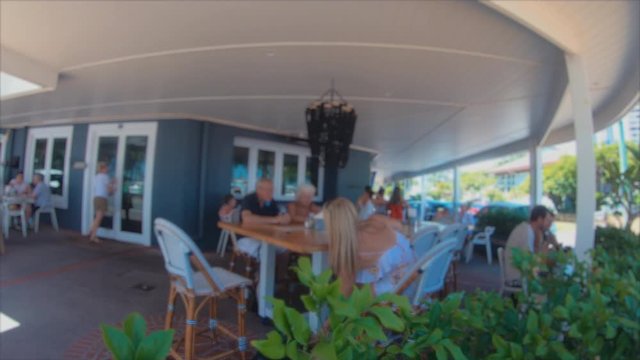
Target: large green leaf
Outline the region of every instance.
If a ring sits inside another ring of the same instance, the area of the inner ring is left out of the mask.
[[[376,320],[370,317],[364,317],[357,319],[354,323],[365,331],[365,332],[371,339],[381,341],[385,341],[387,338],[384,333],[381,327]]]
[[[130,339],[124,332],[112,326],[103,324],[101,327],[103,340],[115,360],[134,360],[134,349]]]
[[[160,330],[152,333],[141,341],[135,353],[135,360],[164,360],[168,355],[172,345],[174,333],[174,330]]]
[[[530,310],[528,314],[527,321],[527,331],[534,334],[538,332],[539,327],[538,326],[538,317],[537,313],[532,310]]]
[[[313,349],[311,354],[311,358],[315,360],[337,360],[336,350],[332,344],[327,342],[319,342]]]
[[[295,310],[291,308],[285,308],[285,313],[289,324],[291,328],[291,332],[296,341],[301,344],[306,345],[308,344],[308,341],[311,335],[311,331],[304,317],[300,313]]]
[[[145,338],[147,330],[147,326],[145,321],[141,314],[134,312],[127,316],[124,323],[124,331],[131,341],[134,349],[137,349],[141,341]]]
[[[373,302],[373,294],[370,285],[367,284],[361,288],[355,287],[349,299],[350,304],[354,307],[356,312],[359,314],[361,313],[371,306]]]
[[[385,307],[375,306],[370,309],[370,312],[374,314],[379,320],[384,327],[399,332],[403,331],[405,327],[403,322],[389,307]]]
[[[285,312],[286,304],[281,300],[270,297],[266,299],[273,304],[273,310],[272,317],[275,328],[283,334],[290,338],[294,337],[293,336]]]
[[[455,345],[450,339],[446,339],[441,342],[451,354],[453,356],[454,360],[467,360],[467,358],[462,352],[462,351],[459,346]]]
[[[282,338],[279,333],[275,331],[272,331],[267,334],[267,340],[255,340],[251,341],[251,345],[257,349],[261,354],[269,359],[281,359],[285,357],[286,347],[282,342]]]
[[[318,306],[316,302],[312,296],[308,295],[301,295],[301,300],[303,303],[305,307],[305,309],[311,312],[315,312],[318,311]]]

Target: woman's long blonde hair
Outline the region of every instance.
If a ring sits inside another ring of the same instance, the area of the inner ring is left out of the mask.
[[[357,230],[358,214],[354,204],[349,200],[345,198],[337,198],[326,205],[324,211],[324,219],[329,237],[329,258],[331,267],[337,276],[355,276],[358,242]]]

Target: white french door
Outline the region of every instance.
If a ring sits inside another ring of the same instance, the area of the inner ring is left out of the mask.
[[[94,178],[97,171],[97,165],[102,161],[108,166],[110,178],[115,179],[115,192],[108,198],[108,210],[98,232],[98,236],[144,245],[151,245],[151,213],[153,176],[157,122],[145,122],[143,123],[128,123],[91,125],[88,130],[85,174],[84,181],[83,224],[83,232],[88,233],[94,216],[93,193]]]

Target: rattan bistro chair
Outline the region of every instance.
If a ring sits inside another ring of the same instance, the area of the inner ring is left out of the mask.
[[[234,353],[239,352],[241,358],[245,359],[247,347],[247,339],[245,335],[245,288],[251,285],[251,281],[239,275],[218,267],[211,268],[199,249],[187,234],[175,225],[165,219],[157,218],[154,223],[154,229],[165,261],[165,265],[170,277],[170,287],[165,329],[172,328],[175,301],[178,294],[183,301],[186,311],[186,325],[185,336],[175,342],[170,355],[178,359],[190,360],[195,358],[195,335],[207,334],[215,342],[218,331],[238,341],[238,348],[206,359],[216,359],[226,357]],[[237,300],[237,309],[238,333],[236,334],[219,324],[217,320],[217,300],[228,297]],[[198,314],[208,303],[209,315],[208,327],[197,334]],[[184,342],[184,357],[180,356],[178,351]]]

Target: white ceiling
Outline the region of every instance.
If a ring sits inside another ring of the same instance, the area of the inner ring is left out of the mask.
[[[420,171],[532,138],[540,141],[550,124],[556,131],[548,138],[559,141],[571,135],[571,107],[565,95],[566,78],[562,51],[524,26],[477,2],[287,2],[146,2],[18,2],[0,1],[0,45],[61,72],[56,90],[1,102],[0,123],[8,127],[44,124],[150,118],[192,118],[227,123],[269,131],[297,135],[305,133],[304,110],[307,104],[325,91],[334,77],[337,89],[355,106],[359,115],[354,144],[379,153],[374,166],[386,174]],[[548,6],[582,41],[597,125],[609,123],[639,91],[628,83],[638,76],[640,33],[640,6],[638,2],[550,2]]]

